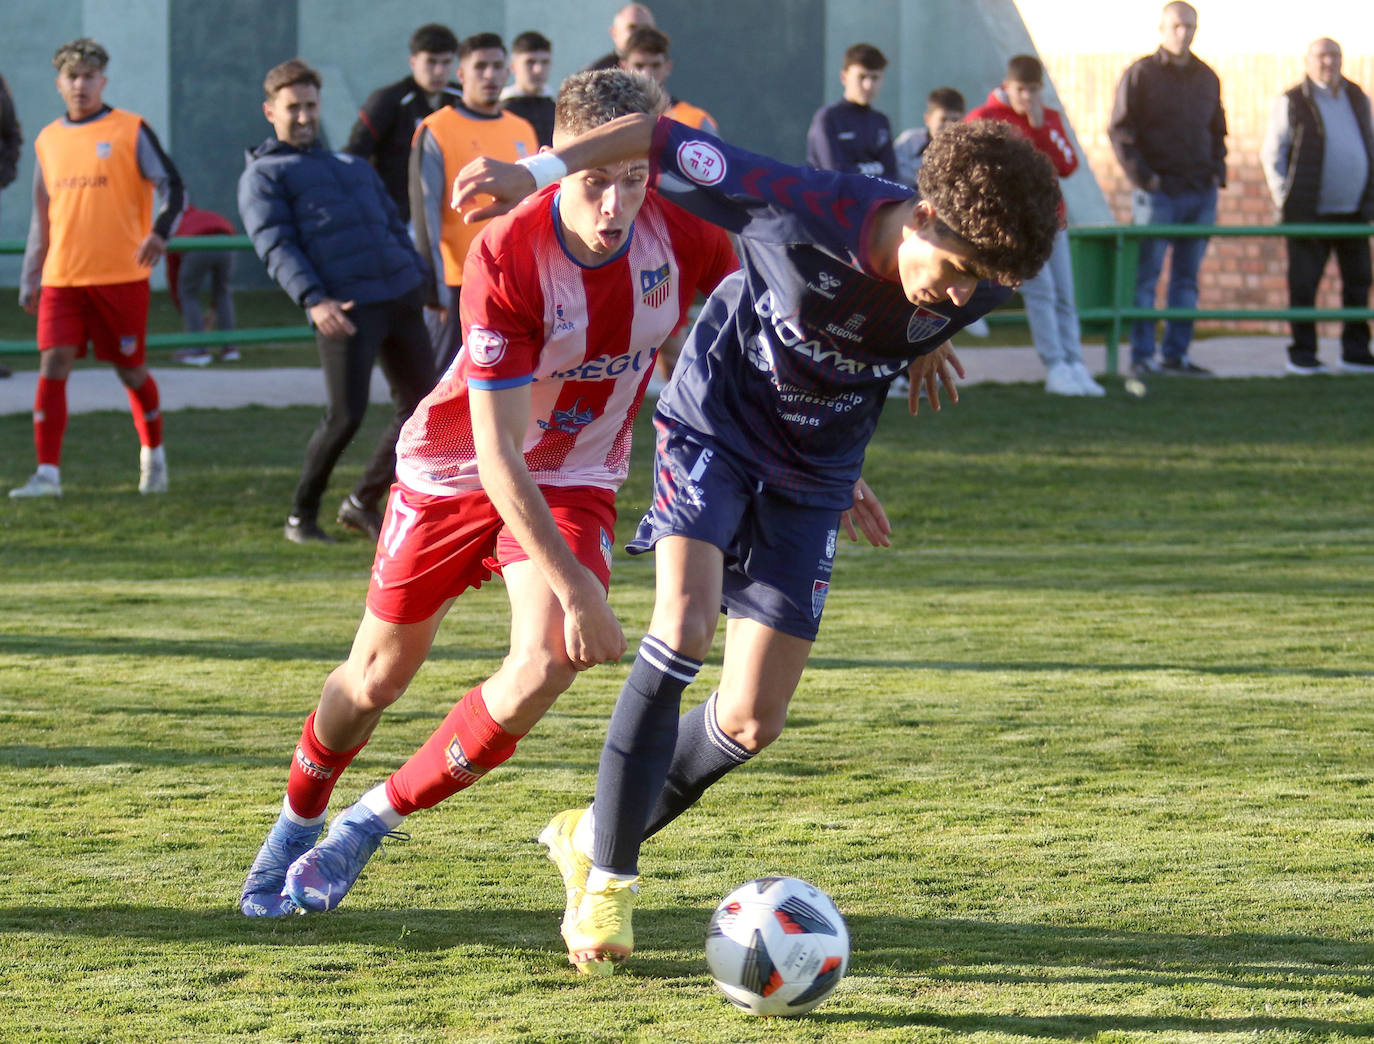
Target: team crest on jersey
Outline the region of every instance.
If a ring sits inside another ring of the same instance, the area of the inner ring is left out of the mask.
[[[679,146],[677,153],[677,164],[682,173],[691,180],[703,186],[712,186],[722,182],[726,173],[726,161],[720,150],[710,143],[703,141],[688,141]]]
[[[906,335],[909,343],[919,343],[939,333],[950,322],[949,318],[922,306],[917,306],[909,320]]]
[[[671,289],[670,265],[666,262],[660,267],[653,270],[640,270],[639,275],[642,302],[648,307],[657,308],[664,304],[668,299]]]
[[[507,340],[502,334],[480,327],[472,327],[469,333],[466,346],[469,355],[476,364],[483,366],[493,366],[503,358],[507,347]]]
[[[105,141],[101,141],[96,143],[96,154],[99,159],[108,159],[112,153],[112,143]]]
[[[817,579],[813,581],[812,601],[813,618],[820,619],[828,591],[830,585],[828,581]]]
[[[526,143],[522,141],[514,142],[519,158],[523,158],[528,155],[528,151]]]
[[[539,426],[544,429],[574,435],[593,420],[595,416],[594,411],[590,409],[580,409],[581,403],[580,397],[570,408],[562,410],[555,409],[548,421],[542,420],[538,421]]]

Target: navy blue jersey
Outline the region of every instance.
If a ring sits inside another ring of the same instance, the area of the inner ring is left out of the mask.
[[[655,188],[679,206],[739,236],[741,270],[725,279],[711,295],[688,337],[671,383],[659,400],[657,414],[697,431],[766,484],[804,503],[847,509],[892,379],[956,332],[1010,297],[1010,288],[980,282],[968,305],[913,306],[898,283],[875,276],[866,248],[868,226],[882,203],[911,199],[911,188],[874,178],[791,166],[729,145],[701,131],[662,118],[657,125],[651,159]]]
[[[806,160],[811,166],[822,169],[895,178],[897,174],[896,158],[890,124],[887,116],[869,107],[843,99],[816,111],[807,134]]]

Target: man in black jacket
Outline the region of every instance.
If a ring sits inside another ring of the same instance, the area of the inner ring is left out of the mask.
[[[1325,37],[1311,42],[1305,55],[1305,79],[1279,97],[1273,107],[1260,157],[1272,196],[1284,223],[1352,224],[1374,221],[1374,134],[1369,97],[1355,83],[1341,76],[1342,51],[1337,41]],[[1290,307],[1313,307],[1327,258],[1334,250],[1342,280],[1342,307],[1362,308],[1368,305],[1371,283],[1370,242],[1366,238],[1287,239]],[[1353,373],[1374,373],[1369,323],[1352,320],[1343,324],[1341,369]],[[1318,358],[1315,323],[1294,321],[1286,371],[1301,375],[1327,372]]]
[[[370,161],[381,177],[404,222],[409,222],[408,163],[411,143],[416,127],[429,114],[458,100],[461,95],[452,80],[457,64],[458,39],[447,26],[431,23],[419,27],[410,38],[410,76],[373,92],[364,103],[344,151]]]
[[[319,143],[319,75],[302,61],[294,58],[270,70],[265,81],[264,113],[276,133],[251,152],[237,190],[241,220],[268,272],[306,312],[315,328],[328,399],[326,412],[310,441],[284,534],[292,543],[334,542],[317,522],[319,507],[333,467],[362,422],[368,403],[373,365],[379,361],[391,387],[396,410],[391,424],[380,438],[361,479],[339,508],[338,521],[377,540],[381,523],[380,505],[394,478],[396,439],[400,428],[435,382],[434,359],[423,317],[422,266],[407,231],[376,173],[362,159],[329,151]]]
[[[1219,188],[1226,185],[1226,123],[1217,74],[1190,51],[1197,26],[1197,12],[1190,4],[1176,0],[1163,6],[1160,49],[1129,66],[1119,84],[1107,133],[1117,157],[1134,188],[1133,209],[1135,224],[1215,224]],[[1134,306],[1152,309],[1166,251],[1172,247],[1167,303],[1170,308],[1195,308],[1198,296],[1198,270],[1208,242],[1204,236],[1140,240]],[[1160,360],[1155,359],[1155,322],[1135,321],[1131,328],[1132,369],[1138,373],[1166,373],[1206,376],[1209,372],[1188,359],[1193,329],[1192,320],[1167,321]]]

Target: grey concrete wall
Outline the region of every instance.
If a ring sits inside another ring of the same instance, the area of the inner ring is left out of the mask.
[[[235,189],[244,151],[271,132],[261,114],[260,80],[268,67],[297,53],[322,71],[325,133],[336,146],[346,139],[360,103],[372,89],[405,75],[408,35],[425,21],[444,21],[460,35],[493,30],[509,39],[525,29],[538,29],[554,41],[554,81],[609,50],[607,28],[620,0],[9,0],[0,6],[0,69],[14,92],[27,143],[61,111],[49,59],[58,44],[79,35],[96,36],[111,52],[107,101],[143,114],[180,167],[193,199],[236,220]],[[806,129],[814,109],[840,96],[839,69],[844,48],[863,39],[880,47],[892,62],[878,107],[889,114],[895,131],[920,123],[926,92],[943,84],[958,87],[974,106],[1001,80],[1007,56],[1034,48],[1012,0],[653,0],[657,23],[673,38],[672,92],[712,112],[728,139],[792,162],[802,162]],[[28,220],[33,151],[27,144],[18,182],[0,196],[0,238],[23,238]],[[1111,214],[1085,165],[1065,186],[1072,222],[1109,221]],[[18,261],[0,257],[0,285],[15,285]],[[239,270],[248,276],[254,267],[246,258]]]

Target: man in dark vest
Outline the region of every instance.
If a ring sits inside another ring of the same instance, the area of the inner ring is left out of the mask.
[[[1275,100],[1261,153],[1262,166],[1282,222],[1348,224],[1374,221],[1374,131],[1371,127],[1371,104],[1361,88],[1341,75],[1342,52],[1338,42],[1324,37],[1313,41],[1305,52],[1305,79]],[[1343,308],[1367,308],[1371,285],[1371,259],[1369,238],[1287,239],[1290,307],[1313,307],[1329,253],[1335,251],[1341,279]],[[1370,351],[1370,325],[1365,321],[1343,323],[1341,370],[1374,375],[1374,357]],[[1315,323],[1293,321],[1287,372],[1300,375],[1328,372],[1318,358]]]

